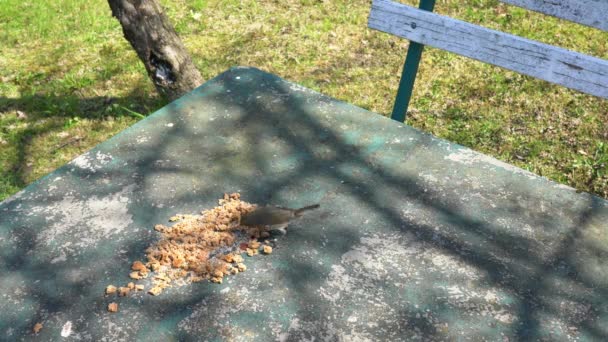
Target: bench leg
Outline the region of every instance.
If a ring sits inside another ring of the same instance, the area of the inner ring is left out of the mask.
[[[394,106],[391,117],[391,119],[401,122],[405,121],[407,111],[411,97],[416,76],[424,45],[410,41],[410,43],[406,57]],[[435,4],[435,0],[421,0],[419,7],[420,9],[432,12]]]

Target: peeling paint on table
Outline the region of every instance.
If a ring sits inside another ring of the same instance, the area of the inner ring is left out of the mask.
[[[0,203],[0,340],[89,340],[100,341],[165,340],[296,341],[305,340],[342,341],[587,340],[608,340],[608,202],[488,157],[255,69],[238,67],[224,73]],[[153,227],[176,214],[196,214],[215,205],[222,193],[239,191],[245,201],[296,207],[319,202],[322,208],[293,223],[285,236],[279,236],[272,254],[246,259],[247,271],[225,279],[221,286],[205,282],[175,286],[156,298],[141,292],[124,298],[105,298],[102,293],[107,284],[126,284],[131,262],[143,258],[145,248],[160,237]],[[121,309],[113,315],[105,310],[110,301],[117,301]],[[36,337],[31,329],[40,321],[42,329]]]

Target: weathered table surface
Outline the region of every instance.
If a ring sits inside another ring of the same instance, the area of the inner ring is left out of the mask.
[[[0,339],[5,340],[257,340],[393,341],[420,338],[424,340],[607,340],[608,332],[608,203],[467,149],[252,68],[233,68],[83,155],[0,204]],[[249,202],[297,206],[320,202],[322,208],[291,225],[286,236],[279,238],[273,255],[247,259],[248,271],[225,279],[222,286],[205,282],[169,289],[157,298],[143,293],[119,299],[120,312],[112,314],[105,310],[111,299],[102,296],[106,284],[126,284],[131,261],[143,258],[144,249],[159,236],[152,228],[177,213],[196,213],[216,205],[222,193],[237,191]],[[30,331],[37,321],[44,326],[37,336]]]

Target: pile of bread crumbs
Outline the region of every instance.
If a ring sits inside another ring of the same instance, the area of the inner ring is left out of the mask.
[[[152,286],[147,292],[152,295],[157,295],[177,281],[182,283],[206,280],[220,284],[225,276],[239,274],[247,269],[241,253],[245,253],[249,256],[257,255],[261,251],[266,254],[272,253],[272,248],[266,240],[263,244],[259,241],[270,236],[265,227],[246,227],[240,225],[241,216],[257,208],[253,204],[240,200],[240,193],[225,194],[219,201],[219,205],[213,209],[202,211],[200,215],[185,215],[181,214],[171,217],[168,221],[177,222],[173,226],[157,225],[153,228],[162,234],[160,240],[146,249],[146,262],[136,261],[132,264],[130,278],[137,280],[152,277]],[[133,291],[144,291],[144,285],[131,282],[124,287],[106,286],[105,295],[127,296]],[[108,305],[108,312],[118,312],[118,304],[113,302]]]

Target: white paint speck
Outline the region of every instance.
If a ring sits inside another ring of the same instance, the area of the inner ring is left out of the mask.
[[[71,335],[72,331],[72,323],[71,321],[67,321],[63,326],[61,333],[62,338],[63,337],[67,337]]]
[[[111,155],[102,153],[98,150],[93,158],[90,152],[81,155],[70,162],[70,164],[75,166],[81,169],[87,170],[93,172],[93,173],[102,168],[102,166],[109,162],[113,159]]]
[[[434,175],[428,174],[419,173],[419,177],[420,177],[426,181],[430,183],[434,183],[438,182],[438,180]]]
[[[58,262],[62,262],[67,260],[67,255],[65,253],[61,252],[60,256],[58,256],[54,258],[49,262],[52,264],[54,264]]]
[[[137,136],[136,138],[136,142],[139,143],[139,144],[148,142],[150,139],[150,137],[148,136]]]

